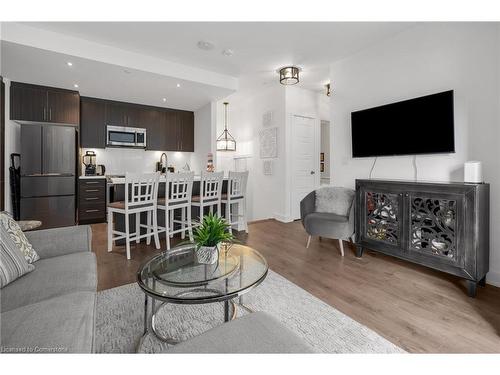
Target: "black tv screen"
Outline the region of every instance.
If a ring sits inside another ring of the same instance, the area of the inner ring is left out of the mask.
[[[351,113],[352,148],[353,157],[363,157],[444,153],[451,153],[455,151],[454,144],[454,121],[453,90],[448,91],[354,112]]]

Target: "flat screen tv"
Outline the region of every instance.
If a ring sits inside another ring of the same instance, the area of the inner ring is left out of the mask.
[[[358,111],[351,113],[352,152],[354,158],[363,157],[447,153],[455,153],[454,140],[454,109],[453,90],[443,92],[394,103]]]

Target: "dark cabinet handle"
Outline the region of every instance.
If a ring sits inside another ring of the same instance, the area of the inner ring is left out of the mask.
[[[86,189],[85,192],[97,192],[100,190],[98,189]]]
[[[86,181],[85,184],[97,184],[100,182],[96,181]]]
[[[88,198],[85,198],[85,200],[89,201],[92,200],[96,200],[100,198],[97,197],[92,197]]]
[[[51,122],[52,119],[52,115],[51,114],[52,112],[50,107],[49,112],[49,119]]]
[[[46,109],[44,106],[43,111],[43,119],[46,120],[47,120],[46,115]]]
[[[97,212],[100,210],[96,209],[92,209],[84,211],[87,213]]]

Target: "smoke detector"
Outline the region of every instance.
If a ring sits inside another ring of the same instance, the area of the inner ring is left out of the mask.
[[[206,51],[213,50],[215,47],[216,46],[212,43],[208,41],[199,41],[197,44],[198,48],[199,48]]]

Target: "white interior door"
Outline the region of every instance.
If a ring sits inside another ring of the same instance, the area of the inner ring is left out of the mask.
[[[292,164],[291,171],[292,186],[291,197],[291,215],[294,220],[300,218],[300,202],[307,194],[316,189],[319,182],[319,170],[318,163],[319,157],[317,150],[316,121],[312,118],[303,117],[294,115],[292,119],[292,148],[291,152],[292,156],[291,160]]]

